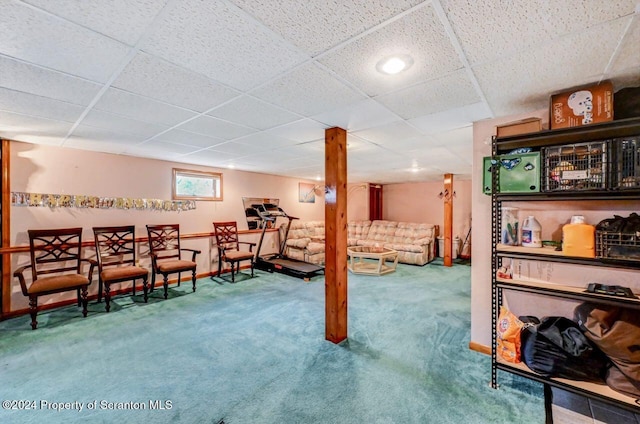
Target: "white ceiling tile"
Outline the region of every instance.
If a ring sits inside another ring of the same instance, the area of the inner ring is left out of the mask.
[[[450,148],[454,146],[462,146],[468,149],[468,153],[471,154],[473,145],[473,126],[469,124],[469,126],[448,131],[431,136],[436,142],[436,144]]]
[[[283,77],[264,86],[253,92],[255,96],[297,113],[307,116],[314,115],[325,112],[351,104],[364,99],[364,95],[358,93],[334,77],[328,72],[311,63],[300,67]]]
[[[516,55],[474,68],[474,72],[487,99],[496,116],[502,116],[516,114],[548,107],[550,94],[576,86],[596,82],[602,77],[611,55],[603,55],[602,52],[613,52],[630,18],[624,18],[607,24],[608,30],[604,35],[597,27],[578,34],[564,37],[549,45],[523,51]],[[598,39],[598,48],[594,49],[592,40]],[[549,66],[549,60],[553,60],[553,66]]]
[[[258,129],[263,130],[299,119],[301,115],[298,115],[250,96],[242,96],[208,113],[209,115],[232,122]]]
[[[201,150],[198,148],[193,146],[189,146],[181,144],[177,144],[165,142],[163,141],[154,140],[141,144],[126,147],[128,148],[123,153],[139,156],[145,156],[147,155],[152,156],[156,154],[161,154],[163,158],[166,158],[166,154],[171,154],[174,156],[189,154]]]
[[[371,99],[367,99],[348,106],[312,116],[312,119],[323,123],[330,127],[336,126],[344,129],[348,131],[357,131],[374,126],[377,126],[392,122],[399,121],[401,118],[377,102]]]
[[[405,154],[413,158],[417,163],[419,167],[425,166],[438,167],[438,168],[443,164],[454,164],[463,163],[467,167],[467,163],[444,146],[434,147],[436,146],[425,149],[417,149],[405,152]]]
[[[332,0],[328,1],[266,0],[259,1],[251,0],[232,0],[232,1],[293,43],[314,55],[323,51],[374,26],[423,1],[424,0],[397,0],[392,2],[383,0]]]
[[[196,113],[151,99],[133,94],[114,88],[109,88],[100,99],[95,106],[96,109],[107,111],[134,119],[155,124],[172,126],[196,116]]]
[[[422,135],[417,137],[411,138],[401,138],[391,143],[387,143],[383,144],[385,147],[392,148],[398,152],[402,152],[421,148],[423,149],[427,149],[437,144],[437,141],[431,136],[426,135]]]
[[[184,69],[160,59],[144,53],[138,53],[114,82],[113,86],[121,89],[199,112],[203,112],[237,96],[240,92],[224,86],[200,74]]]
[[[180,2],[173,2],[167,12],[154,27],[148,38],[143,45],[143,50],[202,74],[235,88],[246,89],[253,87],[276,76],[292,66],[301,63],[309,58],[294,47],[274,34],[231,4],[221,1],[204,2],[196,0],[185,0]]]
[[[441,111],[411,119],[408,122],[425,134],[436,134],[448,131],[454,129],[468,126],[474,122],[492,117],[492,113],[487,104],[483,102],[479,102],[473,104]]]
[[[0,138],[39,144],[61,145],[72,125],[71,123],[6,112],[0,110]]]
[[[253,146],[262,150],[264,148],[274,148],[287,147],[296,144],[296,142],[276,135],[264,132],[259,132],[243,137],[234,140],[234,142],[240,143],[248,145]]]
[[[423,135],[418,131],[403,121],[400,121],[360,131],[354,133],[355,136],[361,137],[368,141],[383,145],[391,145],[398,140],[409,138],[415,138]]]
[[[613,0],[609,1],[587,0],[566,0],[559,2],[544,0],[523,0],[501,1],[498,6],[494,0],[440,0],[469,61],[473,64],[484,62],[543,44],[554,44],[549,41],[568,33],[579,32],[610,20],[633,14],[638,0]]]
[[[411,119],[420,116],[438,112],[479,102],[480,98],[466,72],[462,70],[435,79],[388,94],[375,97],[378,101],[405,119]]]
[[[0,53],[36,64],[99,82],[106,82],[129,51],[129,47],[117,41],[15,1],[2,1],[0,5]]]
[[[212,137],[187,131],[177,129],[173,129],[169,131],[159,135],[153,139],[156,140],[175,144],[179,144],[201,148],[207,148],[219,145],[225,142],[225,140],[221,138]]]
[[[72,135],[63,143],[64,147],[120,154],[129,148],[136,145],[141,141],[142,137],[130,134],[120,133],[86,125],[79,125],[74,131]]]
[[[84,110],[84,107],[69,103],[59,101],[44,97],[3,88],[0,88],[0,110],[8,111],[56,120],[71,122],[75,122]]]
[[[71,139],[79,139],[95,141],[110,142],[117,144],[128,146],[137,144],[144,140],[143,136],[128,133],[118,132],[111,130],[82,124],[77,126],[72,134],[65,143],[65,146],[72,147],[69,143]]]
[[[626,70],[633,70],[637,73],[640,73],[640,18],[637,17],[631,21],[631,25],[626,33],[613,64],[610,76],[616,76]]]
[[[191,163],[204,165],[209,166],[223,166],[226,161],[235,159],[239,156],[233,154],[221,152],[210,149],[202,150],[195,153],[185,155],[180,157],[180,160],[187,160]]]
[[[271,134],[301,143],[320,139],[325,137],[325,130],[327,126],[311,119],[303,119],[291,123],[276,127],[265,132]]]
[[[179,127],[180,129],[226,140],[229,140],[248,135],[256,132],[255,130],[218,119],[204,115],[199,117],[184,124]]]
[[[218,144],[210,149],[219,152],[227,153],[239,156],[245,156],[249,155],[254,154],[258,151],[263,150],[270,149],[272,146],[264,145],[258,146],[245,144],[234,142],[224,142],[226,143]]]
[[[81,124],[111,130],[116,129],[120,132],[135,134],[140,136],[144,139],[152,136],[169,128],[169,126],[153,124],[132,119],[100,110],[96,109],[92,109],[83,120]]]
[[[462,67],[462,63],[432,6],[428,5],[388,25],[383,28],[323,57],[320,61],[325,65],[354,84],[369,95],[374,96],[446,74]],[[394,55],[410,55],[414,62],[409,69],[394,75],[383,74],[376,69],[377,62]]]
[[[79,78],[33,65],[4,56],[0,56],[0,83],[2,87],[53,99],[86,106],[91,102],[100,89],[101,85]]]
[[[22,0],[28,3],[83,26],[133,46],[136,43],[147,27],[166,4],[168,0],[112,0],[108,1],[100,0]]]

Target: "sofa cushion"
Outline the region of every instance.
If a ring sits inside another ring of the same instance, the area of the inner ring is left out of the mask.
[[[394,237],[397,227],[397,222],[394,221],[378,220],[373,221],[367,234],[366,240],[372,241],[385,242],[395,242]]]
[[[307,246],[311,240],[310,238],[304,237],[302,238],[288,238],[286,242],[286,246],[290,247],[303,248],[307,247]]]
[[[435,225],[432,224],[416,223],[398,222],[393,238],[392,242],[396,243],[411,244],[428,244],[428,241],[433,240],[435,233]]]
[[[325,245],[324,243],[314,242],[310,242],[307,246],[307,252],[310,254],[324,253],[325,249]]]
[[[325,241],[325,221],[310,221],[306,223],[307,233],[309,237],[315,240],[320,240]]]
[[[366,239],[368,233],[371,226],[371,220],[365,220],[363,221],[349,221],[347,225],[347,235],[348,239],[352,239],[357,240],[362,239]]]

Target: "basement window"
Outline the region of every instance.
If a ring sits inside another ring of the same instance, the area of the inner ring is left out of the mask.
[[[172,200],[191,200],[214,201],[222,201],[222,173],[199,171],[173,168]]]

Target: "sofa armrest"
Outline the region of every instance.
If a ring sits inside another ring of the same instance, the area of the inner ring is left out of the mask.
[[[433,239],[429,237],[427,238],[422,238],[415,240],[416,241],[412,244],[424,245],[428,245],[432,243],[433,241]]]
[[[289,247],[293,247],[303,249],[307,247],[311,240],[310,238],[301,238],[297,239],[288,239],[286,242],[286,246]]]

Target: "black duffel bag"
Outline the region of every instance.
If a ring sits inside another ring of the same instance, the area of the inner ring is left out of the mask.
[[[603,382],[610,363],[608,359],[591,341],[586,338],[574,321],[564,317],[544,317],[538,325],[532,325],[524,328],[521,335],[522,343],[521,349],[522,361],[532,370],[546,377],[559,377],[578,380]]]

